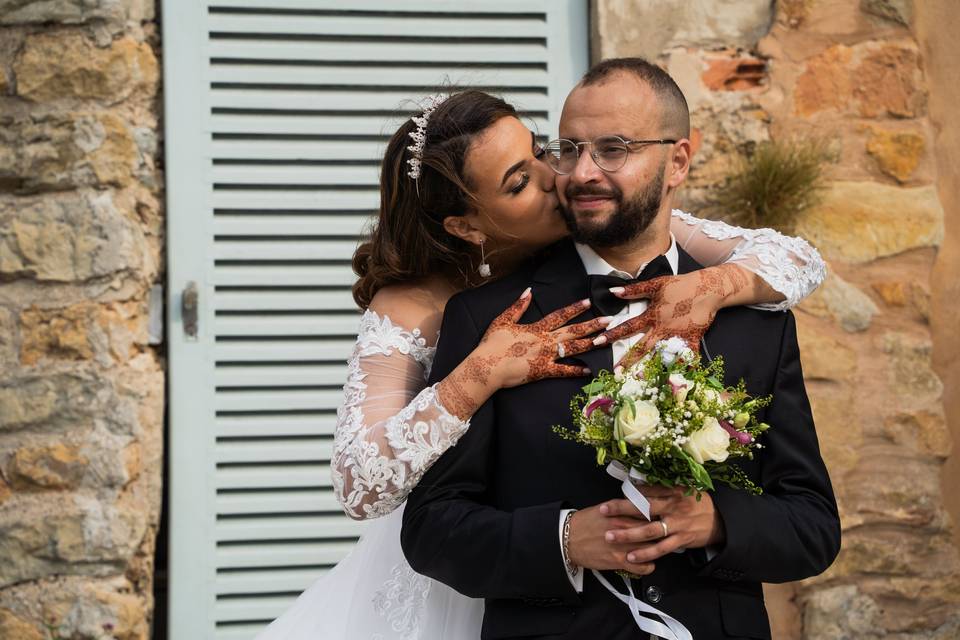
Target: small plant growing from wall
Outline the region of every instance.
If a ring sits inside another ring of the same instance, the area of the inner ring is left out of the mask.
[[[711,209],[724,218],[741,225],[754,228],[769,227],[791,234],[798,216],[819,201],[823,186],[823,166],[832,159],[825,142],[818,140],[793,140],[786,141],[771,141],[759,143],[749,155],[741,158],[718,192]]]

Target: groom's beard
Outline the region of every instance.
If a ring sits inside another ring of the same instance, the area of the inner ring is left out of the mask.
[[[579,243],[602,248],[620,246],[633,240],[645,231],[657,216],[662,202],[663,171],[661,167],[653,181],[646,188],[639,191],[629,201],[624,201],[622,192],[612,185],[609,190],[588,187],[568,188],[565,193],[568,202],[578,195],[601,195],[613,198],[616,202],[616,207],[605,223],[595,223],[589,220],[579,221],[569,207],[561,207],[564,219],[573,239]]]

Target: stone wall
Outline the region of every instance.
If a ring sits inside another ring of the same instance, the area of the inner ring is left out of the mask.
[[[0,638],[23,640],[114,637],[129,640],[149,637],[152,612],[153,559],[160,512],[164,383],[161,357],[147,332],[150,289],[161,277],[163,226],[158,144],[159,66],[152,0],[0,0]]]
[[[944,215],[936,185],[939,168],[942,193],[957,185],[956,129],[947,137],[937,117],[956,107],[957,65],[949,28],[942,26],[922,49],[911,30],[915,18],[909,0],[782,0],[775,5],[765,0],[594,0],[594,58],[637,54],[660,61],[680,83],[691,104],[696,154],[692,175],[683,195],[684,205],[693,212],[711,201],[711,193],[729,172],[733,159],[761,140],[815,136],[828,141],[836,161],[825,169],[829,184],[822,203],[797,221],[799,232],[816,244],[830,264],[830,274],[821,289],[797,310],[804,371],[823,451],[836,490],[844,533],[843,548],[835,564],[822,576],[796,584],[770,586],[766,592],[777,638],[943,639],[960,637],[960,564],[939,476],[952,448],[944,410],[944,387],[933,368],[933,326],[940,327],[937,344],[960,354],[956,339],[957,306],[956,259],[957,244],[937,252],[944,241]],[[931,299],[931,277],[936,260],[940,276],[935,298]],[[941,8],[932,15],[947,14],[947,2],[933,2]],[[942,96],[934,79],[950,82]],[[952,384],[960,382],[954,363]],[[946,142],[950,150],[934,151]]]

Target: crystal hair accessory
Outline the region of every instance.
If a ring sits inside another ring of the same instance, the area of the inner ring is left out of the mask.
[[[408,134],[415,142],[406,148],[411,152],[412,157],[406,160],[410,167],[408,172],[408,176],[417,181],[421,173],[421,164],[423,152],[426,140],[426,129],[430,117],[433,112],[440,104],[446,100],[448,96],[441,94],[435,94],[427,98],[423,106],[423,111],[421,115],[412,117],[413,122],[417,125],[417,130]]]

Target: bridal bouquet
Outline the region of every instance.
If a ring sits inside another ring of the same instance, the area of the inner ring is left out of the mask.
[[[718,357],[705,366],[681,338],[674,337],[660,342],[634,365],[616,374],[603,371],[570,403],[577,432],[555,426],[553,430],[563,437],[595,448],[599,466],[611,460],[608,471],[627,483],[627,476],[642,483],[685,487],[689,493],[714,489],[714,480],[759,494],[762,490],[729,460],[740,457],[753,458],[754,451],[763,447],[757,439],[770,425],[756,421],[755,413],[770,402],[771,398],[750,398],[742,380],[734,387],[723,386],[723,360]]]

